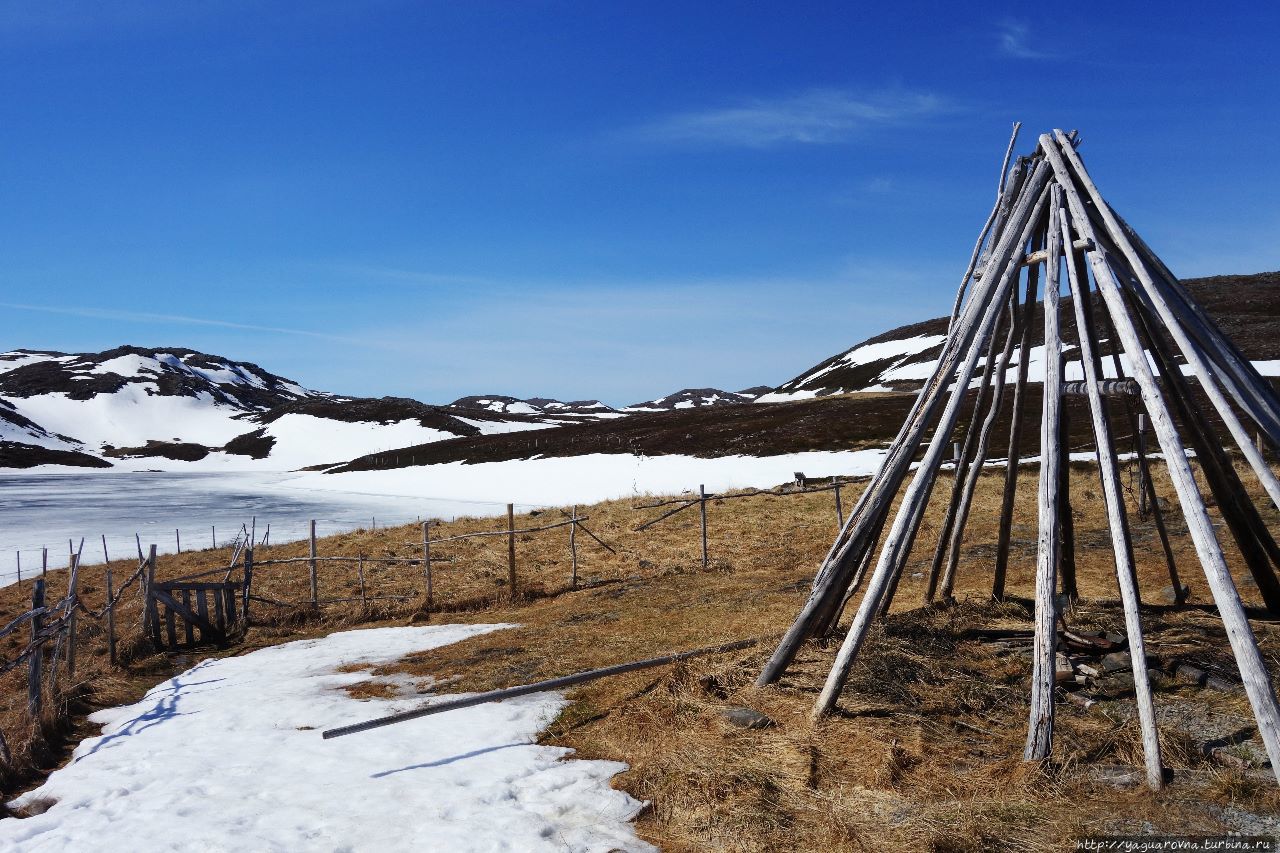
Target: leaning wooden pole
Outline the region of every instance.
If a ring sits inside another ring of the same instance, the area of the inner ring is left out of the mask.
[[[1021,338],[1018,349],[1019,357],[1011,408],[1010,432],[1001,508],[998,525],[997,544],[992,584],[992,598],[997,601],[1003,600],[1007,573],[1012,524],[1021,451],[1022,432],[1027,392],[1033,324],[1039,286],[1037,264],[1027,269],[1026,291],[1022,307]]]
[[[1061,554],[1060,503],[1059,494],[1061,469],[1059,456],[1061,452],[1059,421],[1061,410],[1061,342],[1059,322],[1059,274],[1062,252],[1061,230],[1051,225],[1058,220],[1062,197],[1061,188],[1054,185],[1048,237],[1049,256],[1044,289],[1044,387],[1042,405],[1038,499],[1038,535],[1033,648],[1029,727],[1023,756],[1028,762],[1047,759],[1051,750],[1054,716],[1056,625],[1056,577]]]
[[[1100,249],[1084,202],[1075,188],[1075,178],[1053,137],[1044,133],[1039,143],[1067,195],[1074,230],[1083,237],[1094,241],[1094,248],[1086,252],[1093,274],[1120,339],[1166,461],[1169,476],[1178,495],[1186,523],[1225,629],[1274,772],[1280,782],[1280,713],[1269,675],[1254,637],[1181,442],[1139,338],[1128,315],[1119,283],[1110,270],[1105,253]],[[1072,149],[1068,142],[1063,148]]]
[[[330,739],[445,712],[527,695],[562,689],[598,679],[678,662],[696,657],[746,649],[758,643],[757,638],[734,642],[596,669],[524,685],[439,701],[425,707],[363,722],[322,731],[322,739]]]
[[[995,255],[987,273],[1003,270],[990,293],[981,298],[975,293],[970,305],[982,307],[983,313],[973,336],[969,337],[968,352],[952,385],[952,394],[931,439],[930,445],[902,499],[899,509],[852,624],[813,711],[815,718],[828,713],[834,706],[885,592],[902,564],[916,531],[910,523],[923,504],[927,503],[937,469],[945,452],[963,399],[988,336],[993,334],[995,323],[1021,266],[1020,247],[1025,246],[1032,230],[1040,220],[1047,194],[1046,190],[1038,192],[1038,198],[1028,211],[1016,240],[1011,238],[1003,254]]]
[[[1085,289],[1089,284],[1074,252],[1066,257],[1068,278],[1072,299],[1101,480],[1116,567],[1116,575],[1125,619],[1139,720],[1142,734],[1147,785],[1155,791],[1163,786],[1163,766],[1139,610],[1139,599],[1130,533],[1126,515],[1115,447],[1105,401],[1100,391],[1101,361]],[[1071,234],[1065,209],[1060,211],[1057,227],[1061,228],[1063,243],[1070,244]]]
[[[913,408],[876,475],[845,522],[845,528],[817,574],[811,595],[755,682],[762,687],[777,680],[796,655],[802,643],[819,630],[830,625],[839,614],[844,593],[872,538],[879,537],[893,500],[910,467],[914,455],[966,350],[975,336],[985,308],[1004,277],[993,274],[1000,268],[995,260],[987,265],[983,278],[963,307],[933,374],[915,400]],[[1049,178],[1043,160],[1036,165],[1024,184],[1009,225],[1001,235],[995,256],[1006,261],[1024,242],[1025,222],[1039,214],[1041,193]]]

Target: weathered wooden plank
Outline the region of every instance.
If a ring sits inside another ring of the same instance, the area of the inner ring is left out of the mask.
[[[187,645],[192,646],[195,644],[195,623],[191,620],[184,618],[185,638]],[[192,612],[191,592],[189,588],[182,590],[182,598],[183,604],[188,612]],[[207,619],[204,624],[207,625]]]
[[[45,602],[45,579],[37,578],[34,583],[32,598],[32,609],[36,614],[31,620],[31,643],[35,646],[28,660],[28,697],[27,708],[29,717],[33,721],[39,720],[43,705],[43,645],[37,643],[44,623],[43,613]]]
[[[206,591],[202,590],[195,590],[196,613],[200,620],[200,638],[202,643],[220,642],[221,638],[217,636],[218,628],[214,622],[209,619]]]

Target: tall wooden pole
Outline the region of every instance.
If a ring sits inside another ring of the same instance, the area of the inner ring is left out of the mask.
[[[1045,133],[1039,142],[1067,195],[1076,233],[1095,242],[1087,256],[1094,276],[1121,341],[1163,453],[1171,481],[1179,497],[1188,528],[1230,642],[1274,772],[1280,781],[1280,714],[1269,675],[1252,632],[1182,444],[1140,340],[1129,317],[1121,289],[1109,265],[1107,256],[1098,246],[1086,206],[1075,190],[1075,176],[1068,167],[1054,138]],[[1069,142],[1062,146],[1074,155]],[[1081,166],[1075,173],[1085,179]]]
[[[318,608],[318,584],[317,553],[316,522],[313,518],[309,523],[309,570],[310,602],[313,609]]]
[[[508,541],[508,564],[509,574],[508,583],[511,596],[515,596],[517,589],[517,580],[515,534],[514,505],[509,503],[507,507]]]
[[[709,564],[708,549],[707,514],[707,501],[705,485],[699,485],[699,501],[701,524],[702,569],[706,570]]]
[[[117,661],[116,635],[115,628],[113,581],[112,568],[108,562],[105,571],[105,578],[107,599],[106,606],[106,615],[108,642],[109,662],[114,665]]]
[[[571,512],[571,519],[573,523],[569,525],[569,540],[571,555],[571,587],[576,589],[578,584],[578,559],[576,543],[576,533],[578,525],[577,520],[577,505],[573,505]]]
[[[43,659],[43,646],[37,643],[44,621],[44,616],[38,613],[31,619],[31,641],[34,647],[28,661],[28,713],[31,721],[38,721],[42,710],[43,694],[42,681]],[[32,610],[38,611],[43,609],[45,600],[45,580],[41,578],[34,582],[32,601]]]
[[[1071,292],[1096,448],[1098,454],[1099,472],[1111,535],[1117,581],[1124,613],[1138,713],[1143,739],[1144,757],[1148,786],[1154,790],[1163,787],[1162,758],[1139,610],[1140,603],[1130,534],[1121,487],[1118,461],[1105,401],[1100,393],[1101,361],[1085,290],[1089,281],[1074,252],[1067,255],[1068,280]],[[1070,245],[1071,237],[1066,211],[1060,211],[1058,226],[1062,231],[1063,242]]]
[[[1061,366],[1061,343],[1059,321],[1059,274],[1062,250],[1061,231],[1056,227],[1050,227],[1048,243],[1049,256],[1044,289],[1044,384],[1040,441],[1040,467],[1038,497],[1038,520],[1039,528],[1035,593],[1035,630],[1033,648],[1029,727],[1024,752],[1024,761],[1044,760],[1050,753],[1054,719],[1056,623],[1056,578],[1061,545],[1059,519],[1060,458]],[[1050,222],[1057,223],[1062,199],[1061,188],[1053,187]]]
[[[426,603],[429,608],[433,605],[433,576],[430,550],[429,527],[430,521],[425,521],[421,523],[422,533],[423,559],[426,592]]]

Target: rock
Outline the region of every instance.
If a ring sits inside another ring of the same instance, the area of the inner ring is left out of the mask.
[[[1112,673],[1131,670],[1132,666],[1132,660],[1129,652],[1116,652],[1104,656],[1101,663],[1103,671],[1107,673]]]
[[[723,710],[721,714],[728,723],[737,727],[749,729],[762,729],[772,727],[777,724],[773,719],[762,713],[746,707],[735,707]]]
[[[1127,637],[1124,633],[1108,632],[1102,635],[1104,639],[1111,643],[1123,646],[1127,646]]]
[[[1154,597],[1154,603],[1165,605],[1174,605],[1178,603],[1177,590],[1171,585],[1166,585],[1157,592]],[[1184,586],[1182,590],[1184,602],[1190,594],[1189,587]]]

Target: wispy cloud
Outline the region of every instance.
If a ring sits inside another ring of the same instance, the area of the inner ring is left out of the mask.
[[[241,323],[205,318],[100,308],[73,308],[12,303],[0,303],[0,308],[127,322],[180,324],[308,337],[377,348],[375,343],[364,339],[308,330]]]
[[[1004,55],[1018,59],[1037,60],[1049,59],[1053,58],[1053,54],[1037,50],[1028,45],[1029,27],[1024,23],[1009,19],[997,23],[997,32],[1000,48]]]
[[[831,144],[845,141],[874,128],[927,119],[950,109],[944,99],[931,93],[896,91],[862,95],[840,89],[817,89],[781,97],[751,99],[735,104],[669,115],[632,129],[627,135],[642,141],[684,144],[712,144],[762,148],[783,144]]]

